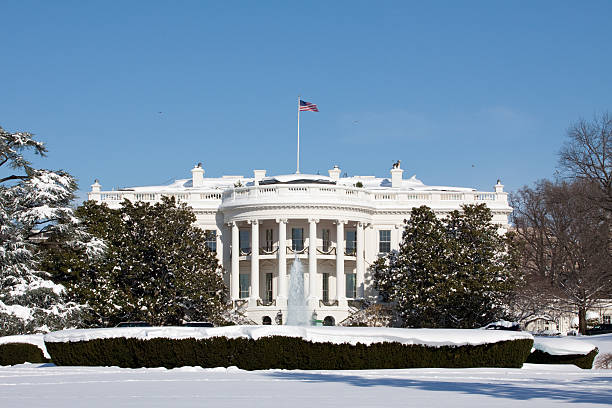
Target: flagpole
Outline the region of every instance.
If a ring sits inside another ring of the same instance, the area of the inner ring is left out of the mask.
[[[299,165],[300,153],[300,124],[299,126],[300,118],[300,95],[298,95],[298,105],[297,126],[297,167],[296,174],[300,173]]]

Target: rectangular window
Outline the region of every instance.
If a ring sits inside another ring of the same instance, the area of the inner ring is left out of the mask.
[[[240,230],[239,233],[239,243],[241,255],[245,254],[243,255],[250,254],[251,250],[251,247],[250,230]]]
[[[330,230],[328,229],[323,229],[322,232],[322,251],[327,253],[330,249]]]
[[[274,244],[273,233],[273,229],[266,229],[266,244],[265,248],[267,252],[272,252],[273,250]]]
[[[353,256],[355,255],[356,251],[356,231],[354,230],[347,230],[345,235],[346,235],[345,247],[346,251],[346,255]]]
[[[249,296],[250,275],[248,274],[240,274],[239,277],[239,294],[240,298],[248,298]]]
[[[608,324],[612,323],[612,320],[610,315],[604,315],[603,318],[603,322],[604,324]]]
[[[215,252],[217,251],[217,241],[216,239],[217,235],[217,231],[215,230],[206,230],[206,239],[205,243],[206,247],[208,247],[210,251]]]
[[[273,274],[271,273],[266,273],[265,278],[265,289],[266,287],[265,294],[265,301],[270,302],[272,302],[273,298]]]
[[[355,298],[356,296],[356,275],[354,274],[346,274],[346,297],[349,298]]]
[[[329,301],[329,273],[323,273],[322,276],[323,279],[322,284],[322,299],[325,303]]]
[[[389,253],[391,250],[391,230],[379,230],[379,253]]]
[[[298,252],[303,251],[304,249],[304,232],[303,234],[304,229],[302,228],[292,228],[292,250]]]

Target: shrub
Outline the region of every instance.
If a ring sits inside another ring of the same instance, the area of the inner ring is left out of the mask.
[[[258,339],[216,337],[205,339],[173,339],[157,338],[145,340],[132,338],[97,339],[77,342],[46,343],[47,349],[56,365],[140,367],[162,367],[199,366],[205,367],[234,366],[247,370],[276,369],[388,369],[427,367],[521,367],[534,343],[530,338],[479,345],[433,347],[421,345],[405,345],[398,343],[378,343],[368,346],[360,343],[356,345],[324,343],[316,343],[297,338],[282,336],[271,336]]]
[[[42,363],[50,361],[45,358],[41,349],[35,345],[26,343],[8,343],[6,344],[0,344],[0,365],[13,365],[27,362],[34,363]]]
[[[526,363],[543,364],[573,364],[584,369],[592,369],[593,361],[598,352],[597,347],[589,353],[585,355],[581,354],[563,355],[552,355],[537,349],[527,357]]]
[[[595,362],[595,368],[598,369],[612,369],[612,353],[607,353],[600,355],[598,359]]]

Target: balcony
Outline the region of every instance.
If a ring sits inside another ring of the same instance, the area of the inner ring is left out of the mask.
[[[455,207],[459,204],[481,203],[494,204],[499,207],[508,208],[507,193],[501,192],[455,191],[407,191],[388,188],[368,190],[351,186],[314,184],[298,185],[267,185],[231,188],[225,190],[168,192],[162,191],[142,192],[126,190],[93,192],[89,193],[89,199],[106,202],[110,205],[116,205],[125,199],[132,201],[157,202],[164,196],[173,197],[179,202],[183,202],[195,208],[231,208],[246,205],[293,204],[319,204],[350,205],[367,209],[406,207],[410,208],[425,205],[433,208],[440,207]]]

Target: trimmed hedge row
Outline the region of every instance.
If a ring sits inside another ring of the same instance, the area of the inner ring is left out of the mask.
[[[596,348],[586,355],[581,354],[565,355],[552,355],[537,349],[527,357],[526,363],[543,364],[573,364],[584,369],[591,369],[595,358],[598,353],[598,349]]]
[[[0,365],[10,365],[21,364],[26,362],[35,363],[44,363],[50,361],[45,358],[41,349],[35,345],[26,343],[8,343],[6,344],[0,344]]]
[[[165,367],[170,368],[184,366],[219,367],[236,366],[245,370],[280,369],[378,369],[440,367],[456,368],[473,367],[520,367],[527,358],[534,341],[530,339],[523,339],[478,345],[432,347],[419,345],[405,345],[398,343],[378,343],[367,346],[363,344],[352,345],[348,344],[316,343],[297,338],[282,336],[273,336],[257,339],[215,337],[207,339],[172,339],[158,338],[145,340],[130,338],[99,339],[77,342],[45,343],[55,364],[78,366],[114,366],[134,368],[143,367]]]

